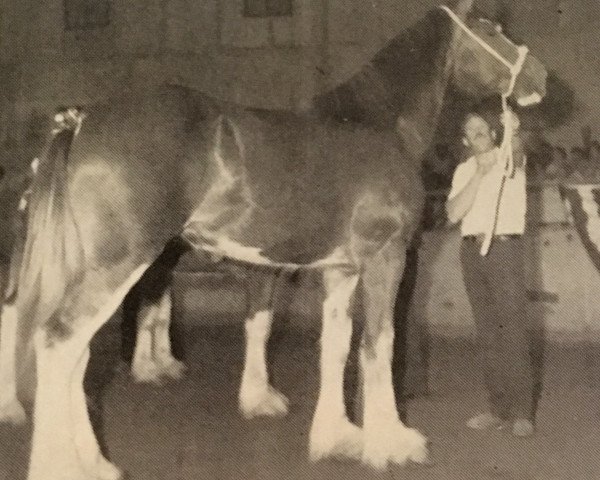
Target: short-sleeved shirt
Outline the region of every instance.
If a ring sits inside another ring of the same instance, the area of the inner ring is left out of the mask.
[[[488,230],[495,212],[497,192],[504,172],[504,162],[498,160],[482,178],[472,206],[462,220],[461,225],[461,232],[462,236],[483,234]],[[526,179],[525,168],[516,168],[513,176],[506,178],[501,199],[498,210],[498,218],[495,230],[495,235],[502,235],[523,234],[525,230],[526,204]],[[462,191],[477,171],[477,162],[474,156],[470,158],[458,166],[454,174],[450,193],[448,199],[452,198]],[[498,156],[500,151],[496,148],[487,154]]]

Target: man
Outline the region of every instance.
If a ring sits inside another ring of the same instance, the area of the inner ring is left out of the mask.
[[[526,195],[526,180],[523,154],[518,136],[513,137],[513,155],[516,168],[513,176],[505,178],[498,209],[496,204],[497,192],[504,173],[505,162],[501,160],[500,149],[495,146],[496,133],[482,115],[470,113],[463,124],[464,142],[473,155],[456,169],[446,206],[449,222],[454,223],[461,222],[461,259],[464,282],[473,313],[479,342],[484,358],[484,376],[489,395],[490,409],[469,419],[466,425],[475,429],[501,428],[510,422],[514,436],[525,437],[533,435],[533,384],[526,310],[526,291],[524,266]],[[488,254],[482,257],[480,250],[484,235],[495,217],[495,235]],[[518,119],[511,113],[513,121],[518,129]]]

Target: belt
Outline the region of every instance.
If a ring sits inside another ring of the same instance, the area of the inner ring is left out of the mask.
[[[485,234],[480,234],[476,235],[470,235],[462,236],[463,240],[473,242],[482,243],[485,237]],[[494,240],[506,241],[510,240],[522,238],[522,235],[518,234],[509,234],[507,235],[494,235]]]

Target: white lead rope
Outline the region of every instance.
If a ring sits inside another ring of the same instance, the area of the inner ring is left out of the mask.
[[[512,140],[514,133],[515,127],[513,115],[508,106],[508,98],[512,95],[517,78],[522,69],[528,53],[528,49],[525,45],[517,46],[518,58],[514,64],[507,59],[475,33],[447,6],[441,4],[440,8],[445,11],[449,16],[459,27],[479,44],[486,51],[508,68],[511,76],[507,91],[502,96],[502,105],[504,124],[504,133],[500,148],[500,153],[501,157],[504,161],[504,173],[498,186],[494,210],[480,250],[480,255],[485,256],[489,251],[496,228],[498,217],[498,209],[503,191],[504,184],[507,177],[512,177],[515,169],[512,148]]]
[[[488,254],[496,229],[500,202],[504,191],[504,186],[506,179],[513,176],[515,168],[513,154],[513,147],[512,140],[516,129],[519,125],[515,125],[515,119],[512,112],[508,106],[508,98],[512,95],[516,79],[522,69],[528,50],[526,47],[518,47],[519,56],[514,66],[510,69],[511,77],[508,90],[502,96],[502,103],[504,126],[503,138],[500,148],[501,161],[504,161],[504,173],[501,178],[499,187],[498,187],[492,215],[481,246],[480,253],[483,257]]]

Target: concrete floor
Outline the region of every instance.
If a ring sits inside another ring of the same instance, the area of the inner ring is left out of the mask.
[[[430,467],[395,468],[379,475],[352,462],[326,461],[311,465],[307,460],[307,438],[318,387],[317,337],[314,332],[293,330],[282,334],[274,355],[274,382],[291,400],[291,410],[288,418],[246,421],[237,414],[236,398],[243,358],[241,328],[231,327],[184,330],[188,369],[185,380],[159,388],[132,384],[125,365],[119,361],[119,330],[110,325],[95,343],[93,362],[88,376],[91,393],[102,393],[101,428],[111,459],[129,473],[131,480],[343,479],[446,480],[592,480],[600,477],[600,401],[600,346],[590,344],[546,345],[544,386],[538,413],[536,437],[516,440],[505,431],[473,432],[464,427],[465,419],[485,407],[485,398],[473,346],[469,342],[431,338],[428,374],[431,396],[415,398],[406,404],[407,421],[429,435],[436,464]],[[0,480],[24,479],[29,435],[27,428],[0,427]]]

